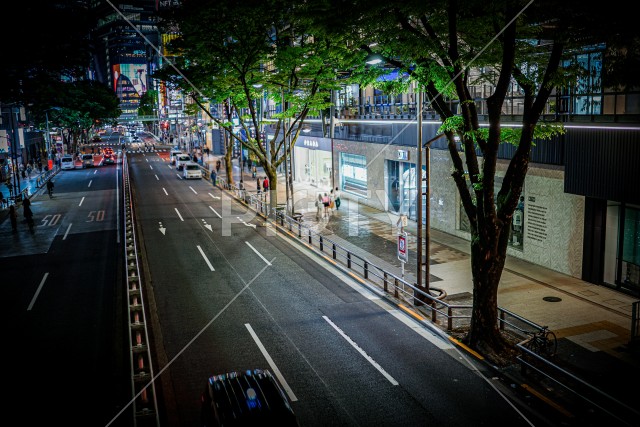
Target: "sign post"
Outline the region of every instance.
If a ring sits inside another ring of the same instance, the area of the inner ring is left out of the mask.
[[[407,233],[402,230],[398,236],[397,253],[398,258],[401,262],[402,272],[402,277],[404,280],[404,266],[408,261],[407,235]]]

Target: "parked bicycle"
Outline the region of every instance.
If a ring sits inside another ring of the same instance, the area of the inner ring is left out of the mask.
[[[527,345],[527,348],[538,355],[550,358],[555,357],[557,350],[557,338],[554,332],[550,331],[547,326],[543,326],[537,331],[528,333],[531,337]]]

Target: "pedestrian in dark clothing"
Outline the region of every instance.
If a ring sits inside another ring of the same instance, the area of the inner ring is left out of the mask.
[[[13,232],[17,231],[17,216],[14,205],[11,205],[9,208],[9,213],[12,229]]]
[[[260,194],[261,192],[261,183],[260,178],[258,178],[256,179],[257,189],[257,193]]]
[[[212,173],[212,181],[214,186],[217,185],[217,174],[214,170]]]
[[[222,161],[218,160],[216,162],[216,172],[219,173],[221,166],[221,162]]]

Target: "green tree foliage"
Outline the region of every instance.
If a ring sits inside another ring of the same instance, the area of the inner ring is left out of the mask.
[[[350,45],[360,47],[364,53],[377,52],[385,58],[387,65],[408,73],[426,92],[430,104],[444,121],[441,130],[446,136],[453,165],[452,174],[471,227],[471,258],[474,288],[474,299],[471,323],[465,342],[499,364],[515,352],[498,331],[497,292],[505,261],[511,220],[521,194],[530,158],[531,148],[537,138],[548,138],[563,131],[561,124],[538,123],[545,105],[555,87],[574,86],[595,71],[581,66],[575,59],[576,52],[605,43],[608,48],[605,55],[614,59],[606,70],[604,84],[631,87],[637,84],[638,77],[625,74],[617,63],[638,63],[638,24],[628,25],[629,18],[619,16],[621,9],[613,7],[592,9],[590,5],[573,0],[558,2],[547,1],[523,2],[508,0],[493,1],[413,0],[394,2],[375,0],[345,2],[327,0],[314,3],[319,23],[329,34],[350,35]],[[508,92],[515,84],[523,94],[524,112],[519,129],[502,127],[503,105]],[[494,90],[488,101],[489,129],[481,129],[470,85],[483,81]],[[507,142],[517,147],[496,195],[494,190],[499,144]],[[458,111],[451,110],[448,100],[457,101]],[[457,150],[456,137],[460,140],[464,150],[462,154]],[[603,25],[603,16],[609,21]]]
[[[221,3],[207,0],[194,0],[183,4],[164,17],[162,26],[178,32],[179,37],[171,43],[170,50],[177,53],[176,60],[155,75],[189,93],[194,101],[203,106],[208,101],[223,104],[227,115],[222,119],[211,117],[225,131],[229,142],[237,141],[250,152],[250,157],[257,159],[270,178],[272,194],[271,204],[277,203],[277,188],[276,169],[288,157],[304,125],[305,118],[311,113],[317,113],[329,107],[330,90],[337,88],[338,69],[351,52],[318,33],[311,36],[311,22],[305,10],[292,1],[269,0],[265,1],[233,1]],[[261,132],[255,132],[264,125],[259,99],[264,96],[280,104],[280,112],[274,115],[273,137],[266,142]],[[243,131],[244,137],[233,131],[232,118],[236,118]],[[228,169],[227,177],[233,176]]]

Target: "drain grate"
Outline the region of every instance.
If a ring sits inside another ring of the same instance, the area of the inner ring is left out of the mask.
[[[562,299],[558,297],[552,296],[546,296],[542,298],[544,299],[542,300],[549,302],[557,302],[562,301]]]

